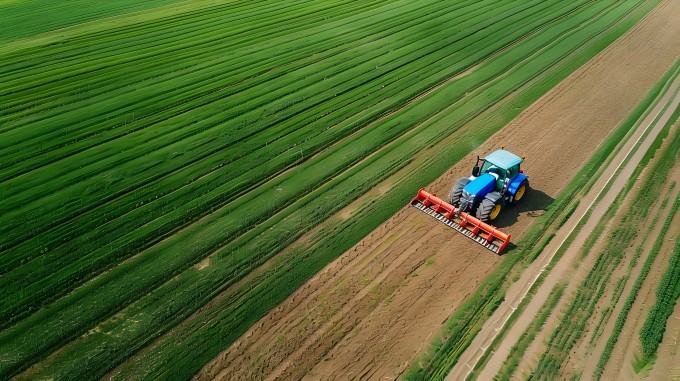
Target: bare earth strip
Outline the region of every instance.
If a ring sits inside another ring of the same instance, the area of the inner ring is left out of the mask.
[[[589,219],[540,287],[531,301],[511,329],[480,375],[480,379],[489,379],[497,374],[503,361],[509,354],[512,347],[526,329],[548,297],[551,290],[567,273],[574,261],[578,260],[578,255],[581,247],[627,181],[677,106],[680,98],[673,98],[680,85],[679,76],[660,102],[638,128],[591,189],[583,198],[580,205],[561,229],[556,232],[556,236],[534,263],[524,271],[519,281],[512,285],[506,294],[506,300],[496,311],[483,327],[447,378],[451,380],[464,379],[475,366],[478,360],[491,343],[535,282],[581,220],[592,207],[592,211]],[[607,184],[612,184],[597,205],[593,206]],[[663,109],[668,103],[672,103],[668,110],[657,120]],[[638,142],[642,142],[639,149],[631,156],[631,151],[637,146]],[[615,179],[611,180],[620,167],[622,170]],[[652,131],[648,135],[642,136],[648,130]]]
[[[503,259],[492,254],[411,207],[406,207],[320,272],[203,369],[196,378],[247,379],[292,379],[304,376],[309,379],[356,378],[396,378],[427,346],[456,308]],[[575,174],[594,150],[644,96],[649,89],[671,65],[680,49],[680,40],[653,32],[668,23],[674,10],[664,10],[646,18],[642,23],[552,90],[473,153],[482,155],[496,149],[501,141],[514,151],[528,156],[526,167],[534,189],[524,205],[509,209],[499,224],[515,237],[520,237],[534,221],[535,217]],[[427,188],[444,195],[456,179],[468,173],[474,155],[469,155]]]

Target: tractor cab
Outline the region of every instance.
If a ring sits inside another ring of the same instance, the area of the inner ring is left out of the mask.
[[[456,207],[459,212],[473,213],[481,221],[485,222],[495,220],[503,207],[507,204],[513,204],[522,199],[528,186],[528,178],[519,167],[524,159],[501,148],[482,159],[478,158],[473,168],[471,177],[459,179],[453,187],[449,195],[449,203]]]
[[[471,181],[483,174],[489,174],[495,178],[494,190],[503,194],[508,190],[508,185],[521,173],[520,166],[523,160],[518,156],[502,149],[492,153],[483,159],[479,159],[473,168]]]

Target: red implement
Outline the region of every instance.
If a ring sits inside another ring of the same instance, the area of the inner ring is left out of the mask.
[[[413,206],[442,222],[492,251],[498,254],[506,247],[510,239],[510,235],[502,232],[495,227],[479,220],[465,212],[456,213],[455,207],[421,188],[418,194],[411,202]]]

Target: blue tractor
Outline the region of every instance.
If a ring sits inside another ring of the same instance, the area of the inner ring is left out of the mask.
[[[465,212],[474,216],[482,222],[489,222],[496,219],[505,205],[519,202],[524,196],[529,186],[528,178],[520,167],[524,157],[518,156],[501,148],[482,159],[478,158],[473,168],[471,177],[460,178],[454,185],[449,194],[449,203],[456,207],[456,213]]]

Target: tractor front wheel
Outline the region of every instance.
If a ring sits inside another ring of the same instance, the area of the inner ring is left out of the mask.
[[[499,216],[502,209],[502,197],[495,202],[489,199],[484,198],[478,207],[476,213],[476,218],[483,222],[487,222],[495,220]]]
[[[520,201],[525,195],[529,187],[529,185],[528,180],[524,179],[520,184],[520,185],[517,189],[513,198],[512,203],[514,204]]]

